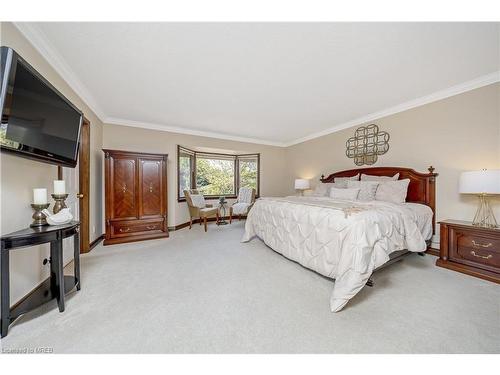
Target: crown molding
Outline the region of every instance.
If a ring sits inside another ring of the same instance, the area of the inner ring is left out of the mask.
[[[339,131],[345,129],[385,117],[427,104],[441,100],[450,97],[495,83],[500,82],[500,70],[496,72],[486,75],[477,78],[425,96],[382,110],[349,121],[309,135],[289,142],[284,142],[284,147],[288,147]]]
[[[234,136],[229,134],[198,130],[161,124],[136,121],[134,120],[123,119],[111,117],[106,117],[103,121],[105,125],[108,124],[122,126],[126,126],[146,129],[160,131],[197,136],[222,139],[226,140],[249,143],[281,147],[285,147],[284,142],[279,142],[247,137]]]
[[[46,38],[42,31],[33,23],[29,22],[13,22],[13,24],[19,31],[63,79],[70,87],[94,113],[101,121],[105,118],[105,114],[86,86],[77,76],[62,57]]]
[[[87,88],[47,39],[35,24],[27,22],[13,22],[14,25],[62,78],[96,115],[103,123],[177,133],[236,141],[241,142],[258,144],[281,147],[288,147],[355,126],[414,108],[437,101],[472,90],[495,83],[500,82],[500,70],[431,94],[390,107],[349,121],[309,135],[287,142],[282,142],[246,137],[241,137],[228,134],[171,126],[165,124],[151,123],[127,119],[123,119],[107,116]]]

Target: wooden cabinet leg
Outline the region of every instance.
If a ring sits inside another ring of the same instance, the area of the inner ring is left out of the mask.
[[[79,290],[81,289],[80,267],[80,237],[79,232],[76,232],[74,236],[74,275],[76,279],[77,284],[76,285],[76,289]]]
[[[204,229],[206,233],[207,231],[207,217],[204,217]]]
[[[0,329],[2,338],[7,336],[8,330],[10,323],[10,289],[9,266],[9,254],[8,250],[5,250],[2,244],[1,253],[1,316]]]
[[[229,222],[231,225],[232,221],[232,217],[233,209],[234,208],[230,207],[229,216]]]

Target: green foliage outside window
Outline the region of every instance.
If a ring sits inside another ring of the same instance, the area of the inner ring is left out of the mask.
[[[257,189],[258,168],[256,159],[250,160],[239,160],[240,187],[247,187]]]
[[[216,159],[196,158],[196,180],[197,188],[202,195],[230,195],[235,193],[234,184],[234,160],[222,160]]]
[[[179,146],[178,180],[179,198],[184,198],[183,190],[196,188],[202,194],[206,196],[218,196],[237,195],[239,188],[244,187],[254,188],[258,195],[259,175],[259,158],[258,154],[252,155],[232,155],[199,153]],[[191,181],[194,174],[195,181]],[[193,182],[196,186],[190,186]],[[239,174],[236,177],[235,172]]]

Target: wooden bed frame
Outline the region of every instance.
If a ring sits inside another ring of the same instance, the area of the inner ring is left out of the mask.
[[[430,207],[433,212],[432,227],[433,225],[433,235],[435,232],[436,209],[435,202],[435,179],[439,174],[434,173],[434,169],[431,165],[428,169],[429,173],[420,173],[410,168],[396,167],[371,167],[346,170],[333,173],[326,177],[322,175],[320,181],[323,183],[332,183],[336,177],[352,177],[358,174],[364,174],[380,176],[392,176],[399,172],[399,179],[410,179],[406,201],[408,202],[424,204]],[[390,256],[390,260],[373,271],[375,272],[391,264],[400,260],[411,252],[405,250],[393,252]],[[372,278],[367,283],[368,286],[374,286]],[[430,239],[427,243],[429,249],[431,240]],[[422,252],[418,254],[424,255]]]

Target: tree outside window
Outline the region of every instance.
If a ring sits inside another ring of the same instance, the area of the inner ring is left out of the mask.
[[[187,189],[196,189],[202,194],[207,197],[214,197],[225,196],[227,197],[236,196],[240,187],[249,187],[255,189],[258,196],[259,190],[259,168],[260,154],[242,155],[217,154],[198,152],[179,146],[178,147],[178,199],[183,201],[184,197],[183,191]]]

